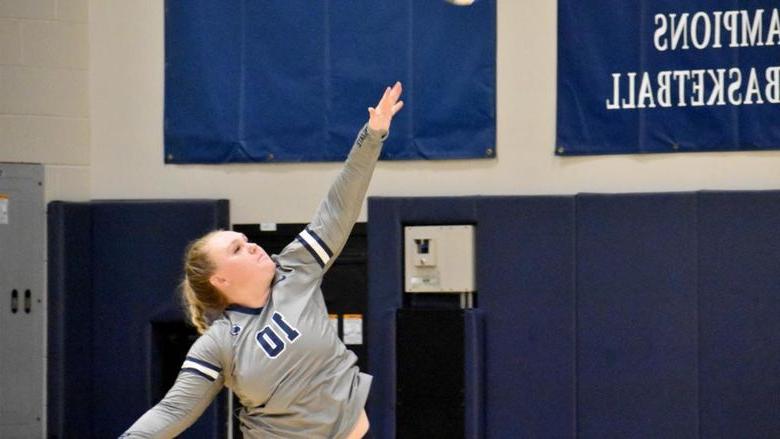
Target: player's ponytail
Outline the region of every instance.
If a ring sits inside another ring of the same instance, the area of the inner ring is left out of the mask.
[[[211,236],[218,231],[214,231],[190,243],[185,251],[184,266],[184,278],[180,286],[183,301],[191,323],[197,330],[199,334],[203,334],[211,324],[213,317],[220,314],[228,304],[225,296],[210,283],[209,279],[215,268],[205,249],[205,245]]]

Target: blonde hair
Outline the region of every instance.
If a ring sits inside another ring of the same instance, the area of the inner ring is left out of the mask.
[[[208,255],[206,245],[210,238],[221,230],[215,230],[190,243],[185,250],[184,263],[184,278],[181,283],[180,287],[183,303],[191,323],[197,330],[199,334],[204,334],[215,318],[224,311],[228,304],[226,297],[210,283],[209,279],[216,269],[215,265]]]

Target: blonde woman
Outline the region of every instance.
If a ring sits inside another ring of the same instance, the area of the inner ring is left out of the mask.
[[[174,385],[162,400],[133,424],[121,437],[168,438],[178,435],[198,418],[224,385],[231,388],[241,401],[240,424],[245,438],[362,438],[368,430],[369,424],[364,408],[372,377],[357,370],[355,355],[344,346],[330,325],[320,286],[322,277],[342,249],[358,215],[383,143],[388,134],[392,118],[403,107],[401,83],[386,89],[376,108],[369,108],[369,121],[361,130],[344,166],[310,223],[279,255],[270,256],[258,245],[247,241],[246,236],[232,231],[214,231],[190,244],[185,256],[185,275],[182,290],[192,322],[201,334],[191,348]]]

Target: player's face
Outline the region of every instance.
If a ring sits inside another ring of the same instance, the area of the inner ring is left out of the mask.
[[[249,242],[245,235],[232,231],[220,231],[211,237],[207,245],[208,252],[216,267],[215,274],[221,282],[226,281],[218,286],[223,293],[227,295],[229,300],[234,299],[229,295],[233,292],[242,292],[251,290],[264,291],[272,282],[275,271],[275,263],[261,247],[254,243]]]

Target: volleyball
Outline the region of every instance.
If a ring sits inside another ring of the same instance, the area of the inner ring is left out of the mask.
[[[472,5],[475,1],[476,0],[444,0],[447,2],[454,5],[459,6],[468,6]]]

